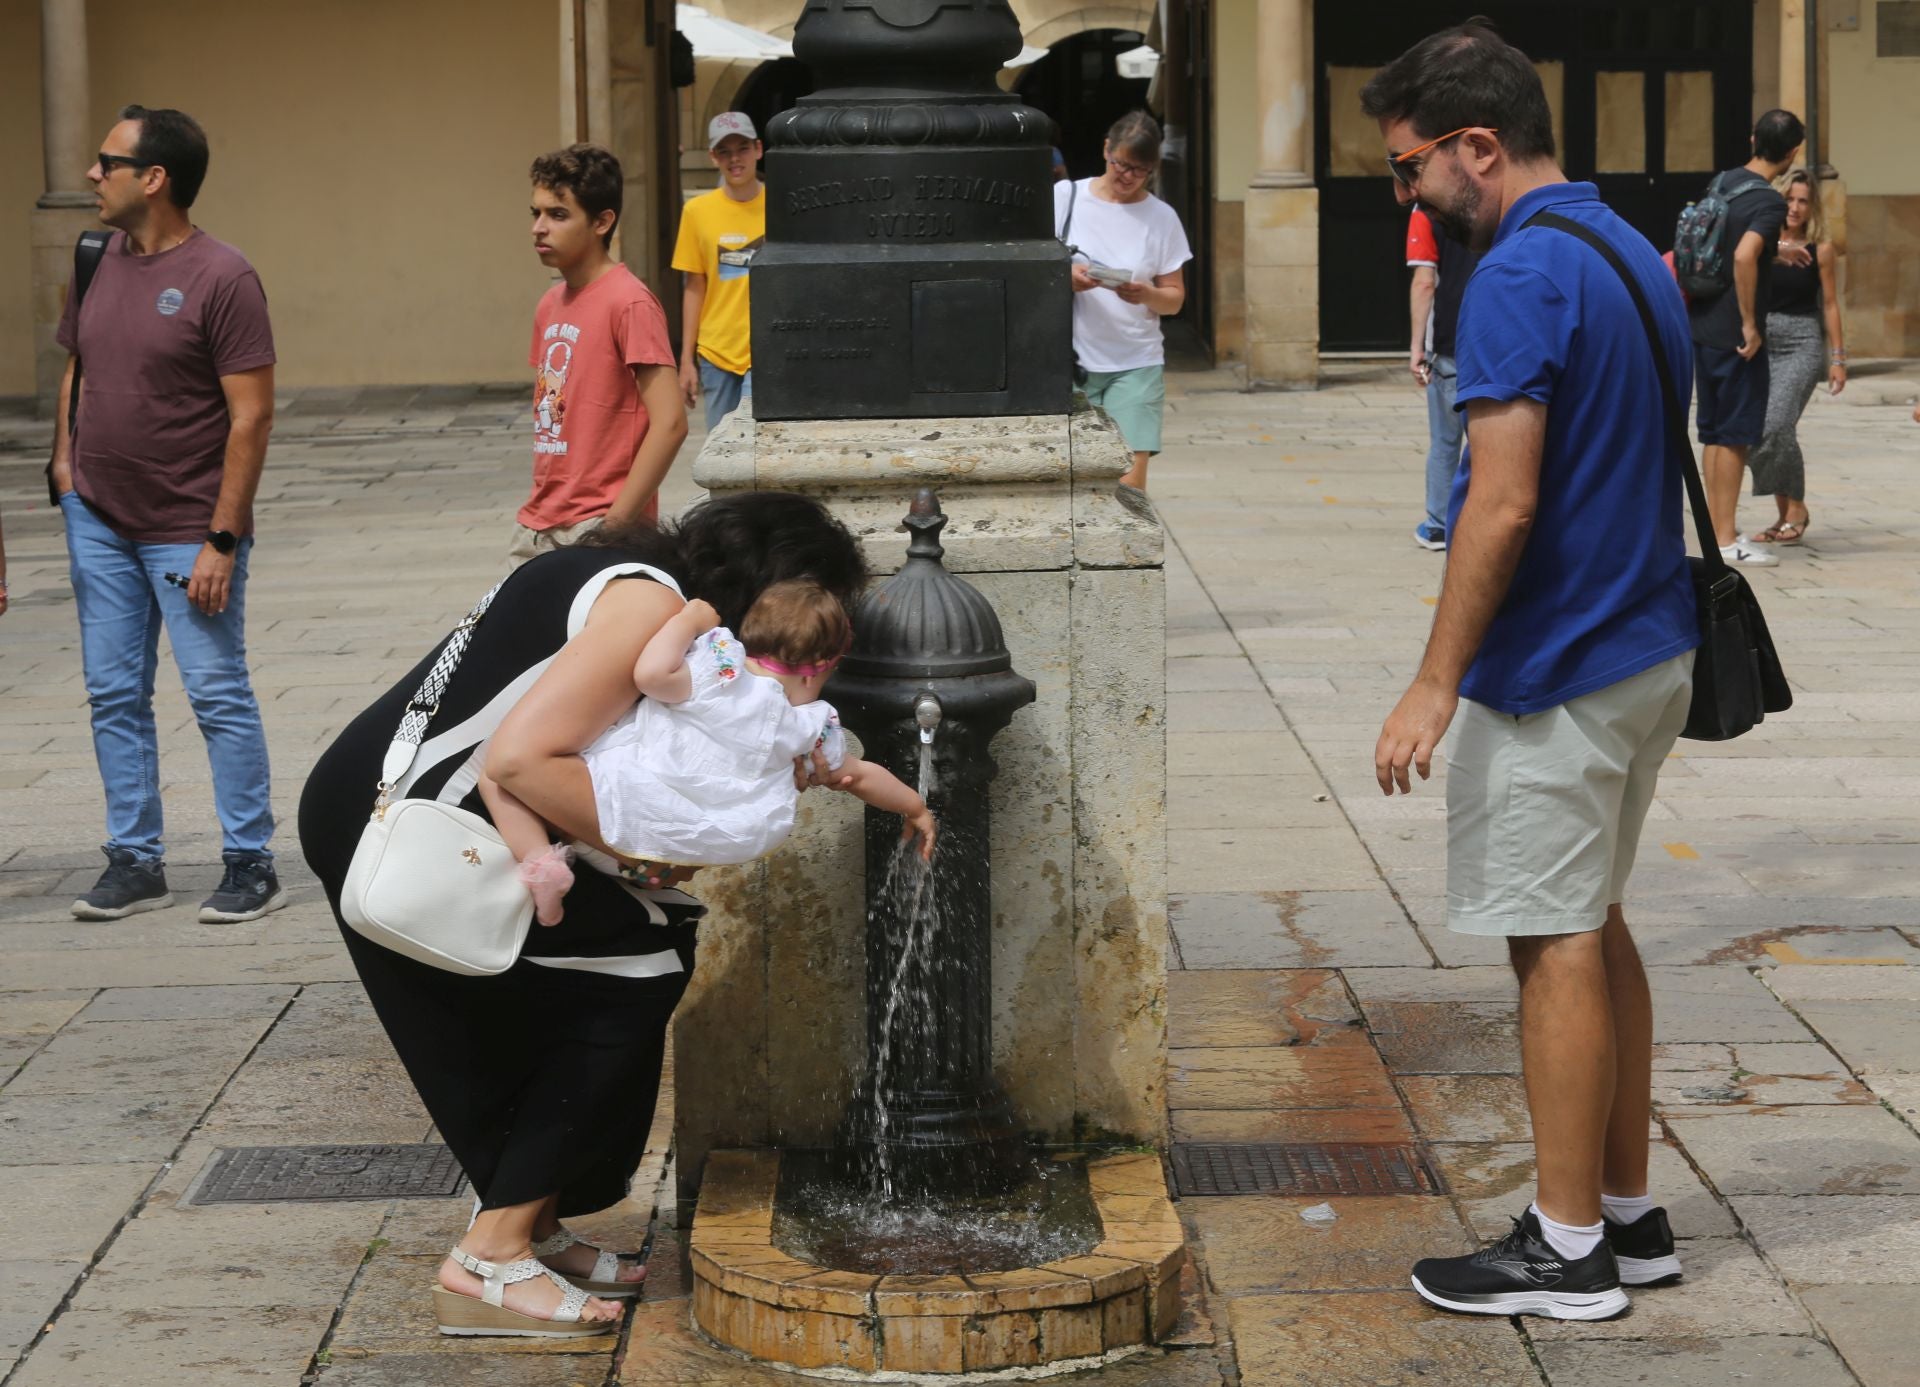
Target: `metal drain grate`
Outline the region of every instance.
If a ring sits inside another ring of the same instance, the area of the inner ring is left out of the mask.
[[[1259,1193],[1372,1195],[1445,1193],[1443,1182],[1424,1154],[1413,1146],[1346,1143],[1248,1144],[1177,1143],[1173,1146],[1172,1161],[1176,1190],[1182,1196],[1234,1195]]]
[[[459,1193],[465,1186],[464,1174],[447,1147],[439,1144],[400,1145],[271,1146],[220,1149],[194,1184],[188,1203],[239,1202],[251,1203],[445,1197]]]

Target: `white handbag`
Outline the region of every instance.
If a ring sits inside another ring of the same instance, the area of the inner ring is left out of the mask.
[[[374,943],[431,966],[470,976],[497,975],[513,967],[524,945],[534,913],[532,895],[518,877],[516,860],[492,824],[457,805],[475,783],[485,742],[504,715],[552,661],[547,659],[526,670],[473,717],[434,738],[426,762],[416,766],[428,726],[477,626],[502,585],[495,584],[456,627],[408,706],[385,756],[373,812],[362,833],[341,892],[340,915],[347,925]],[[568,640],[579,633],[595,600],[613,578],[642,572],[679,594],[672,576],[648,565],[622,562],[602,570],[577,593],[568,615]],[[436,799],[400,797],[415,776],[459,752],[471,753]]]
[[[363,831],[341,892],[340,913],[346,924],[371,941],[417,961],[455,973],[480,977],[504,972],[516,962],[534,914],[532,895],[518,877],[516,860],[496,830],[478,815],[435,799],[392,798],[417,755],[428,724],[480,621],[500,587],[496,584],[458,625],[408,706],[384,760],[373,813]]]
[[[516,860],[495,829],[479,815],[429,798],[392,800],[364,829],[341,896],[342,917],[363,937],[422,963],[465,975],[491,975],[506,971],[518,958],[535,911],[532,896],[518,877]]]

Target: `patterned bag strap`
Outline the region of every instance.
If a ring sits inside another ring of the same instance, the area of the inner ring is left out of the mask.
[[[439,710],[440,702],[473,637],[473,633],[506,580],[491,587],[457,625],[408,704],[384,758],[374,817],[382,818],[391,791],[409,769],[424,738],[429,723]]]

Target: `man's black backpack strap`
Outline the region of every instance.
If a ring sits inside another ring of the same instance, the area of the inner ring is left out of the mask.
[[[1661,389],[1668,444],[1678,452],[1702,556],[1689,560],[1702,639],[1695,652],[1692,701],[1682,737],[1713,741],[1735,738],[1763,720],[1766,714],[1786,711],[1792,704],[1791,692],[1756,597],[1743,577],[1721,555],[1686,424],[1686,405],[1680,398],[1650,303],[1639,283],[1612,245],[1588,227],[1544,209],[1529,219],[1525,226],[1539,225],[1574,236],[1595,250],[1618,275],[1636,308],[1647,337]]]
[[[69,291],[76,316],[107,248],[111,232],[90,230],[80,234],[74,246],[74,269]],[[82,370],[82,363],[76,353],[67,407],[70,447],[76,425]],[[46,470],[50,503],[57,507],[59,497],[53,481],[51,459]]]

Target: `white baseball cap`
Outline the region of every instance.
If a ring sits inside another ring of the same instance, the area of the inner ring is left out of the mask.
[[[749,116],[736,110],[717,114],[709,123],[708,136],[710,150],[728,137],[738,135],[750,141],[759,139],[755,127]]]

